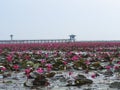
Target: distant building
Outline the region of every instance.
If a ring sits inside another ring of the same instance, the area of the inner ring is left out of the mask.
[[[77,35],[72,35],[74,34],[68,36],[70,36],[70,42],[75,42],[75,36]]]
[[[13,39],[13,35],[11,33],[10,37],[12,41]]]
[[[11,34],[10,36],[11,40],[0,40],[0,44],[21,44],[26,43],[24,44],[31,43],[58,43],[71,42],[75,42],[75,36],[77,35],[73,35],[73,34],[68,36],[71,38],[67,39],[51,39],[37,40],[13,40],[13,35]]]

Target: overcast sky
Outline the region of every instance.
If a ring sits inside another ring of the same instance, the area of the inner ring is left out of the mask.
[[[120,0],[0,0],[0,40],[6,40],[10,39],[10,34],[14,35],[13,39],[52,39],[69,38],[70,33],[71,34],[75,34],[76,36],[76,40],[120,40]]]

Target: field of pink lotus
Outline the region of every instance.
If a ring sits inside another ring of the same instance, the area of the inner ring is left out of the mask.
[[[67,89],[61,89],[64,90],[69,90],[68,87],[75,87],[74,90],[88,90],[84,88],[91,88],[90,90],[94,90],[92,88],[96,88],[93,85],[98,85],[98,87],[97,88],[99,88],[100,83],[107,86],[104,86],[109,90],[113,90],[113,88],[120,88],[120,86],[114,85],[114,83],[120,83],[120,82],[118,82],[120,78],[120,42],[72,42],[70,43],[45,43],[23,44],[0,44],[0,68],[1,84],[5,84],[9,82],[13,83],[13,80],[18,80],[15,82],[19,82],[23,77],[23,83],[24,90],[33,89],[35,89],[41,87],[47,87],[47,90],[54,90],[55,86],[60,87],[67,87]],[[19,74],[22,73],[22,77],[20,78],[18,74]],[[101,81],[97,79],[101,78]],[[108,90],[106,89],[100,89],[103,90]],[[82,87],[83,85],[84,87],[83,89]],[[27,87],[27,89],[24,88]],[[112,78],[114,79],[109,79]]]

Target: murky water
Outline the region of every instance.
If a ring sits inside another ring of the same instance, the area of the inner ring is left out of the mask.
[[[50,86],[46,87],[40,87],[34,88],[26,87],[23,85],[26,80],[26,78],[23,73],[23,72],[19,73],[15,74],[17,73],[13,73],[11,77],[5,78],[5,81],[6,83],[1,82],[3,81],[3,80],[1,76],[0,77],[0,90],[118,90],[120,89],[115,89],[109,88],[109,84],[112,82],[116,81],[120,81],[114,76],[110,77],[104,77],[101,73],[101,75],[93,79],[92,77],[91,79],[91,74],[94,72],[90,72],[89,74],[82,73],[84,72],[77,71],[75,72],[74,72],[73,76],[74,76],[79,73],[80,74],[84,75],[88,78],[93,80],[93,84],[89,85],[86,85],[78,87],[65,87],[65,84],[67,83],[63,82],[58,81],[60,80],[54,81],[53,82],[50,78],[49,80],[50,82]],[[68,72],[64,72],[61,74],[66,75],[67,75]],[[17,80],[16,78],[17,76]]]

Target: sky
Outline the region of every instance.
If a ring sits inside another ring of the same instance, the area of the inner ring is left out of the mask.
[[[76,40],[120,40],[120,0],[0,0],[0,40],[9,40],[11,34],[13,35],[13,39],[15,40],[38,39],[68,39],[69,35],[73,34],[76,35]]]

